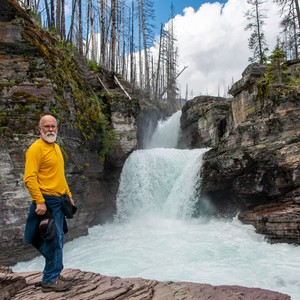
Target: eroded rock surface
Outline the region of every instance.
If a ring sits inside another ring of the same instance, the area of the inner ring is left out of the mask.
[[[106,276],[97,273],[85,272],[75,269],[65,269],[63,275],[74,278],[73,286],[67,292],[55,292],[43,293],[39,285],[41,278],[41,272],[16,273],[6,274],[1,273],[0,287],[1,287],[0,297],[3,296],[2,300],[22,300],[61,299],[86,300],[90,299],[97,300],[151,300],[205,300],[209,299],[220,300],[291,300],[290,296],[277,292],[256,288],[249,288],[237,286],[214,286],[207,284],[184,282],[161,282],[154,280],[148,280],[140,278],[125,278]]]
[[[179,147],[188,148],[213,147],[217,145],[224,134],[226,129],[226,119],[231,102],[224,98],[208,96],[199,96],[189,101],[183,106],[182,111],[181,123],[182,135],[179,142]]]

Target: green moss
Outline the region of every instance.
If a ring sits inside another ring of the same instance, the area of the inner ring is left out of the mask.
[[[15,101],[26,100],[26,103],[36,103],[41,101],[37,98],[26,92],[22,91],[18,91],[14,93],[11,98]]]
[[[90,60],[89,61],[88,59],[87,64],[90,70],[94,71],[98,71],[98,66],[97,62]]]
[[[15,80],[10,80],[9,82],[9,86],[12,87],[16,84]]]
[[[253,107],[249,108],[247,110],[248,115],[249,114],[251,114],[255,112],[255,108]]]
[[[51,104],[49,108],[50,113],[57,118],[60,119],[59,112],[59,107],[55,104]]]
[[[113,150],[114,150],[118,143],[117,136],[116,132],[113,129],[109,128],[109,124],[105,116],[101,116],[97,121],[98,121],[98,125],[99,141],[99,152],[98,150],[100,164],[103,164],[105,160],[105,156],[108,154],[112,154]]]
[[[24,38],[33,46],[38,49],[43,58],[36,62],[39,66],[38,70],[33,72],[40,76],[43,72],[55,85],[55,91],[54,95],[55,103],[50,105],[47,110],[61,121],[68,118],[71,106],[75,113],[71,115],[75,117],[67,121],[72,122],[79,130],[84,140],[88,142],[93,140],[93,146],[97,140],[98,142],[96,151],[99,153],[100,161],[103,162],[106,155],[112,152],[117,144],[117,140],[115,132],[109,127],[110,111],[106,101],[103,100],[101,95],[97,96],[83,77],[82,72],[77,67],[75,58],[76,54],[72,45],[60,40],[55,36],[50,33],[42,31],[39,27],[33,30],[24,30]],[[38,99],[31,98],[27,95],[15,94],[15,100],[26,99],[31,103],[35,102],[35,109],[38,105]],[[100,67],[94,62],[87,63],[91,70],[97,71]],[[127,100],[127,103],[123,102],[119,104],[123,109],[127,109],[130,105]],[[42,103],[39,108],[38,117],[43,111],[45,103]],[[106,111],[104,116],[103,108]],[[112,93],[110,97],[115,97]],[[32,69],[35,70],[33,64]],[[47,43],[44,42],[47,38]]]
[[[9,124],[9,116],[8,116],[6,111],[2,109],[0,109],[0,121],[1,127],[6,126]]]
[[[13,133],[13,131],[10,127],[6,126],[1,126],[0,129],[0,137],[5,136],[3,135],[7,136],[11,136]]]
[[[85,163],[83,164],[78,166],[77,171],[79,173],[83,174],[83,172],[85,172],[88,168],[90,165],[89,163]]]

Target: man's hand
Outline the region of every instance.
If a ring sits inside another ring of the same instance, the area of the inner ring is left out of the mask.
[[[36,207],[36,211],[35,209],[36,214],[40,215],[44,215],[46,213],[47,209],[46,204],[44,203],[40,203],[42,204],[37,204]]]
[[[70,199],[71,203],[74,207],[75,205],[74,201],[71,197]]]

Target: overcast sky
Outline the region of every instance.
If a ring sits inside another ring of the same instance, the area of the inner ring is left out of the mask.
[[[179,58],[179,62],[178,73],[186,66],[189,67],[178,77],[178,82],[181,92],[182,97],[185,97],[186,89],[187,84],[190,98],[200,95],[224,96],[232,83],[240,79],[242,73],[249,63],[248,59],[251,55],[248,45],[248,39],[250,35],[250,31],[243,30],[248,22],[244,15],[249,8],[246,0],[230,0],[225,3],[213,2],[200,4],[204,1],[188,0],[175,0],[173,2],[176,9],[176,1],[187,4],[185,9],[176,12],[174,19],[175,36],[178,44]],[[277,36],[280,31],[279,27],[280,17],[278,7],[270,0],[266,0],[267,11],[264,13],[267,15],[266,24],[264,30],[270,51],[274,49]],[[166,21],[170,16],[170,10],[159,8],[160,3],[168,0],[156,0],[158,9],[165,11]],[[194,6],[189,8],[189,1]]]

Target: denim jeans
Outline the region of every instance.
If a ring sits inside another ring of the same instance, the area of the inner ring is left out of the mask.
[[[56,280],[60,274],[63,268],[63,254],[64,236],[64,232],[63,228],[64,224],[64,213],[62,209],[62,199],[59,197],[44,195],[45,200],[47,207],[51,212],[55,223],[56,229],[56,233],[54,239],[51,241],[47,241],[43,240],[41,245],[38,251],[44,256],[45,260],[45,266],[43,272],[42,283],[48,283]]]

